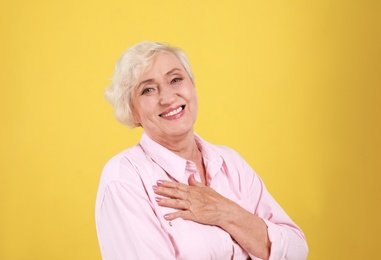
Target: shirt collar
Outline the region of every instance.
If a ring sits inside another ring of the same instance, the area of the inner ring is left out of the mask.
[[[199,136],[195,133],[195,139],[200,150],[202,154],[205,168],[207,173],[207,179],[212,179],[216,173],[220,170],[223,164],[223,157],[218,153],[213,145],[205,141]]]
[[[156,163],[168,174],[179,182],[186,183],[185,174],[186,160],[179,156],[153,140],[144,132],[141,138],[140,143],[145,153]]]
[[[140,144],[147,156],[148,156],[163,169],[166,173],[179,182],[186,183],[188,182],[185,172],[186,168],[187,160],[177,155],[168,149],[153,140],[144,132],[141,137]],[[206,142],[199,136],[195,133],[195,139],[203,157],[206,171],[211,177],[221,168],[223,160],[221,156],[216,152],[212,145]]]

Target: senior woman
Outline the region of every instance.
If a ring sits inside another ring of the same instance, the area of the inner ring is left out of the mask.
[[[194,132],[194,128],[198,107],[193,75],[187,57],[181,50],[165,44],[150,42],[141,42],[129,48],[118,61],[113,79],[112,86],[106,90],[106,97],[114,107],[117,119],[122,123],[131,127],[143,127],[144,131],[139,144],[123,151],[108,161],[102,173],[96,201],[96,225],[102,256],[104,260],[133,259],[292,259],[306,259],[308,250],[304,234],[270,195],[260,178],[238,153],[229,148],[208,143]]]

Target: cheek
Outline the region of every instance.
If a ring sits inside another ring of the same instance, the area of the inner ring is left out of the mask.
[[[191,93],[192,99],[196,107],[198,104],[198,98],[197,94],[195,90],[195,88],[193,88],[193,91]]]
[[[155,106],[154,102],[148,98],[146,98],[144,99],[139,101],[139,102],[136,106],[138,112],[136,113],[141,121],[142,121],[154,118],[156,113]]]
[[[186,93],[185,94],[188,98],[189,100],[197,102],[197,95],[195,87],[193,85],[189,85],[186,89]]]
[[[134,119],[136,123],[142,123],[142,117],[144,117],[144,108],[140,105],[138,101],[135,100],[135,102],[132,102],[131,109],[132,118]]]
[[[138,123],[140,124],[141,122],[139,113],[137,113],[135,108],[133,106],[131,109],[131,114],[132,120],[134,123]]]
[[[192,100],[191,105],[192,103],[191,108],[193,112],[195,117],[197,117],[198,111],[198,97],[196,93],[194,92],[192,97],[191,100]]]

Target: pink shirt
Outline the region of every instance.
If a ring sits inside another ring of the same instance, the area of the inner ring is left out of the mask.
[[[152,187],[159,179],[176,181],[187,184],[188,176],[194,172],[196,180],[200,180],[195,164],[180,157],[152,140],[144,133],[139,144],[120,153],[112,158],[104,167],[99,186],[96,203],[96,225],[101,252],[104,260],[149,259],[245,259],[249,256],[253,259],[259,259],[243,250],[222,228],[179,219],[168,221],[164,219],[163,215],[176,210],[158,206]],[[295,260],[307,258],[308,248],[303,233],[269,194],[260,178],[238,153],[227,147],[213,145],[202,140],[199,136],[195,135],[196,140],[201,150],[207,174],[207,181],[208,185],[222,195],[234,201],[250,212],[262,218],[268,226],[268,232],[271,243],[271,260],[287,259]]]

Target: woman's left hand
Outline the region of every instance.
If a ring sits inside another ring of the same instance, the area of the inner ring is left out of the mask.
[[[233,212],[233,208],[236,208],[237,204],[221,195],[211,188],[201,183],[196,181],[193,175],[191,175],[188,180],[189,185],[168,181],[158,181],[157,186],[153,186],[154,192],[163,197],[157,197],[156,200],[160,206],[178,209],[178,211],[164,215],[165,219],[170,220],[178,218],[194,221],[199,223],[218,226],[222,227],[224,223]]]
[[[157,197],[156,200],[160,206],[178,209],[178,211],[164,215],[164,219],[171,220],[178,218],[189,220],[203,224],[218,226],[227,232],[246,250],[252,254],[262,259],[268,259],[271,245],[267,231],[267,226],[263,220],[257,216],[247,211],[234,202],[224,197],[211,188],[195,180],[192,174],[188,180],[189,185],[168,181],[158,181],[157,186],[153,186],[154,192],[163,197]]]

